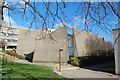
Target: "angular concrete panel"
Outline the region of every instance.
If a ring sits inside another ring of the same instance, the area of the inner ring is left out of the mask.
[[[37,62],[41,61],[39,62],[58,62],[59,60],[59,52],[58,54],[59,49],[61,49],[62,47],[63,51],[61,54],[61,62],[67,62],[69,57],[68,56],[68,38],[66,30],[66,27],[61,27],[63,28],[60,28],[51,33],[45,33],[47,32],[41,33],[39,34],[36,40],[36,49],[34,55],[33,61],[35,62],[39,61]]]
[[[74,28],[73,27],[74,40],[75,40],[77,52],[77,56],[86,56],[87,50],[86,51],[86,46],[85,43],[86,45],[87,34],[85,34],[85,32],[81,30]]]
[[[89,56],[92,54],[88,54],[94,52],[101,49],[104,49],[103,44],[104,46],[103,38],[100,36],[90,33],[89,33],[85,31],[80,30],[75,28],[73,28],[74,41],[75,41],[76,48],[76,52],[78,57],[83,56]]]
[[[38,31],[34,30],[20,29],[20,32],[18,36],[18,43],[16,52],[19,54],[20,54],[24,56],[24,54],[28,54],[33,52],[34,50],[35,52],[35,38],[37,35]]]
[[[114,46],[115,58],[115,62],[116,74],[120,74],[120,29],[115,29],[113,30],[114,40]]]

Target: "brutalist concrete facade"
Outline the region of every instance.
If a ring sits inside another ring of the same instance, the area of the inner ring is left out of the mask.
[[[24,55],[25,54],[27,55],[32,54],[33,60],[33,62],[58,62],[59,60],[59,49],[63,49],[63,51],[61,53],[61,62],[67,62],[69,58],[68,51],[68,38],[66,30],[66,27],[62,27],[58,29],[53,32],[49,33],[44,32],[41,30],[35,31],[37,30],[31,30],[29,31],[25,30],[21,30],[19,36],[18,46],[17,49],[17,53]]]
[[[74,47],[75,45],[74,50],[74,54],[75,54],[80,57],[83,56],[90,56],[93,54],[92,53],[93,53],[98,50],[104,50],[105,49],[104,45],[104,41],[102,37],[88,32],[84,31],[79,29],[73,28],[74,42]],[[91,53],[90,55],[89,53],[90,53]]]
[[[43,33],[39,34],[42,36],[38,36],[38,37],[36,41],[36,48],[35,53],[33,59],[34,62],[38,61],[45,62],[58,62],[59,60],[59,49],[63,49],[63,52],[61,52],[61,62],[67,62],[69,57],[68,56],[68,39],[66,29],[66,27],[61,27],[63,28],[60,28],[51,33],[47,33],[41,34]]]
[[[33,52],[34,50],[35,52],[35,38],[37,37],[38,33],[39,32],[35,30],[25,29],[20,29],[20,32],[18,38],[18,43],[16,52],[19,54],[20,54],[24,56],[24,54],[28,54]]]
[[[114,40],[114,44],[115,58],[115,62],[116,74],[120,74],[120,48],[119,50],[120,46],[120,29],[115,29],[113,30]]]
[[[31,61],[36,62],[58,62],[59,60],[59,49],[63,49],[63,50],[60,56],[61,56],[61,62],[67,62],[69,58],[71,55],[75,57],[85,56],[89,56],[88,52],[94,52],[100,49],[104,48],[102,49],[106,49],[102,46],[102,48],[100,46],[102,44],[103,44],[103,40],[100,36],[92,34],[93,33],[88,33],[88,32],[73,28],[73,35],[68,35],[66,27],[62,27],[52,32],[48,33],[41,30],[20,30],[19,38],[18,42],[17,53],[22,55],[27,54],[25,55],[32,59]],[[93,39],[93,43],[92,43],[88,41],[92,41]],[[69,39],[69,37],[71,38],[73,39]],[[71,53],[72,51],[73,53],[73,54]],[[69,41],[70,40],[72,41]],[[70,49],[72,50],[69,50]]]

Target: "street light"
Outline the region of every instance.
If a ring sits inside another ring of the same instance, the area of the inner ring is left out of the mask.
[[[61,70],[61,53],[63,50],[64,49],[59,49],[59,73]]]

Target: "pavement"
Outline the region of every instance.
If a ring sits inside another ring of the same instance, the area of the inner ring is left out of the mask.
[[[117,78],[120,78],[120,76],[108,73],[104,72],[91,70],[77,67],[71,65],[66,63],[62,64],[61,63],[61,68],[59,73],[59,64],[55,63],[32,63],[36,65],[46,66],[53,67],[53,71],[59,75],[60,75],[67,78],[75,80],[88,80],[86,79],[91,80],[120,80]]]
[[[108,73],[97,71],[90,70],[77,67],[71,66],[62,66],[61,71],[62,72],[57,71],[57,69],[55,70],[54,68],[54,72],[55,72],[60,75],[67,78],[116,78],[117,80],[118,76],[116,75],[115,75]]]
[[[34,64],[30,62],[29,62],[26,60],[14,60],[16,61],[12,61],[14,62],[26,64]]]
[[[64,76],[62,77],[69,78],[71,80],[120,80],[120,75],[116,75],[104,72],[99,71],[95,71],[87,69],[76,67],[73,66],[69,64],[62,64],[61,66],[61,70],[59,73],[59,64],[55,63],[31,63],[24,61],[16,61],[20,63],[31,64],[35,65],[46,66],[53,67],[53,71],[59,75]]]
[[[52,67],[56,65],[58,63],[44,63],[40,62],[42,63],[32,63],[35,65],[45,66]]]

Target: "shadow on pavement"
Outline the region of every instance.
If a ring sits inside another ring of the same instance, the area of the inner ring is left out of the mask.
[[[115,63],[116,62],[112,61],[110,62],[99,64],[87,66],[81,66],[81,68],[90,69],[90,70],[99,71],[106,72],[110,73],[115,74]],[[111,69],[112,69],[112,71],[108,71]]]

